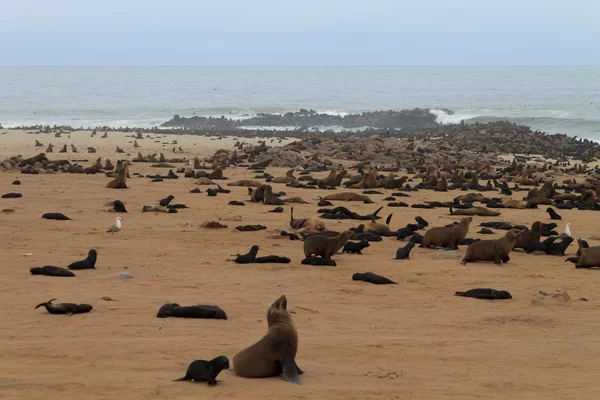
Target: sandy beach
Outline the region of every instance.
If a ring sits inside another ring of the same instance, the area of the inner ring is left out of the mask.
[[[598,399],[600,384],[595,382],[595,367],[600,357],[597,334],[600,312],[599,271],[576,268],[564,258],[575,255],[576,243],[570,246],[565,257],[527,255],[521,251],[511,252],[511,261],[501,268],[489,263],[459,264],[466,249],[463,245],[457,252],[414,247],[410,260],[394,260],[395,251],[406,243],[388,237],[364,250],[362,255],[346,254],[334,256],[337,267],[302,266],[302,243],[279,236],[279,230],[289,230],[289,204],[281,214],[268,213],[274,206],[250,203],[245,187],[229,187],[231,193],[210,197],[189,178],[154,183],[132,175],[125,190],[107,189],[105,175],[57,174],[26,175],[0,172],[0,193],[20,192],[23,198],[0,200],[0,209],[14,209],[14,213],[0,213],[0,284],[2,288],[0,339],[0,398],[7,399],[362,399]],[[279,378],[243,379],[230,370],[221,372],[218,386],[171,381],[184,375],[190,361],[226,355],[230,358],[266,334],[266,310],[281,294],[285,294],[299,333],[298,365],[305,370],[302,387]],[[99,157],[132,159],[137,153],[130,135],[110,131],[106,140],[85,131],[57,138],[52,134],[30,134],[14,130],[0,136],[0,160],[18,154],[28,158],[44,151],[50,141],[56,148],[50,159],[90,160],[81,164],[89,166]],[[139,142],[142,155],[162,150],[168,159],[209,155],[221,148],[232,149],[235,138],[215,139],[197,136],[152,134]],[[556,229],[562,233],[566,222],[573,224],[574,237],[584,237],[591,246],[600,245],[600,214],[592,211],[558,210],[563,218]],[[165,303],[220,305],[227,313],[228,320],[156,318],[157,310]],[[475,217],[468,237],[488,239],[500,238],[506,231],[496,230],[494,235],[477,235],[481,221],[503,221],[530,226],[534,221],[551,222],[543,205],[536,210],[503,210],[500,217]],[[394,212],[390,227],[397,230],[421,215],[433,226],[442,226],[461,219],[440,208],[429,210],[383,207],[381,217]],[[91,247],[98,250],[97,270],[77,271],[75,279],[31,275],[28,268],[49,265],[63,266],[84,258]],[[295,189],[273,183],[274,190],[301,197],[311,204],[295,205],[296,217],[317,217],[317,200],[327,191]],[[95,308],[89,313],[69,317],[50,314],[34,305],[53,298],[60,302],[89,303]],[[228,260],[257,244],[261,255],[282,255],[293,259],[290,264],[236,264]],[[506,301],[487,301],[453,296],[455,292],[480,287],[509,290],[514,299]],[[143,205],[154,205],[169,194],[188,207],[176,214],[140,213]],[[401,199],[410,205],[428,200],[448,201],[465,192],[453,191],[442,193],[425,190]],[[104,202],[121,199],[128,209],[122,230],[114,235],[106,232],[117,217]],[[335,202],[363,215],[375,211],[393,191],[380,189],[385,194],[371,196],[375,204]],[[378,286],[351,280],[352,273],[368,271],[386,276],[399,284]],[[168,169],[151,168],[149,163],[132,163],[131,173],[167,175]],[[253,171],[236,166],[223,171],[230,180],[253,177]],[[338,231],[358,225],[354,220],[326,220],[327,229]],[[572,300],[565,302],[541,296],[540,291],[549,293],[566,290]],[[46,212],[62,212],[73,221],[52,221],[40,219]],[[265,224],[267,231],[239,232],[233,228],[247,224]],[[203,220],[218,220],[228,226],[225,230],[200,228]],[[57,154],[64,144],[77,146],[79,153]],[[284,176],[287,168],[267,168],[272,176]],[[134,279],[118,279],[119,272],[133,273]],[[245,201],[244,207],[228,206],[230,200]],[[171,148],[182,146],[184,153],[172,153]],[[115,154],[116,145],[122,147],[127,154]],[[87,146],[98,148],[95,154],[86,153]],[[197,186],[203,193],[188,192]],[[38,139],[45,147],[33,146]],[[20,186],[10,184],[18,177]],[[258,139],[243,139],[254,144]]]

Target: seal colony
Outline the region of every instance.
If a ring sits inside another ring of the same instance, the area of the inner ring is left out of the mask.
[[[66,153],[41,156],[7,162],[4,194],[20,169],[23,197],[2,199],[15,212],[2,214],[6,256],[13,261],[4,276],[19,299],[19,286],[31,285],[55,297],[69,297],[78,303],[42,303],[37,306],[61,314],[77,313],[87,302],[95,305],[92,313],[67,321],[85,324],[75,327],[81,341],[93,329],[149,338],[148,329],[156,333],[151,346],[142,341],[134,346],[169,366],[171,373],[164,376],[164,383],[185,391],[189,385],[170,383],[189,364],[184,380],[215,384],[217,375],[226,382],[215,389],[228,391],[245,376],[276,378],[242,383],[252,389],[273,391],[278,376],[294,384],[303,380],[313,391],[342,375],[359,386],[380,375],[393,377],[399,366],[380,353],[381,366],[361,352],[364,346],[385,346],[391,355],[414,367],[415,358],[383,338],[397,315],[421,313],[441,320],[445,331],[457,332],[446,302],[476,316],[476,329],[488,329],[495,302],[475,305],[487,308],[486,314],[452,295],[481,283],[507,289],[521,300],[538,291],[536,285],[561,285],[560,270],[570,271],[570,293],[593,300],[585,284],[600,266],[599,244],[591,227],[599,217],[596,197],[598,170],[590,163],[563,157],[549,163],[518,155],[505,162],[491,152],[471,153],[453,149],[458,145],[443,137],[437,142],[397,139],[403,150],[392,153],[394,162],[360,161],[361,146],[374,146],[376,157],[387,157],[385,140],[346,137],[299,140],[288,153],[267,143],[243,144],[193,162],[189,153],[178,154],[185,162],[169,160],[168,150],[149,150],[151,140],[166,147],[164,138],[139,138],[130,132],[147,155],[133,163],[131,145],[119,143],[118,163],[76,160],[69,142]],[[284,290],[295,307],[271,304],[278,319],[272,326],[267,315],[267,336],[256,314]],[[50,329],[55,336],[66,334],[63,326],[30,309],[31,330]],[[455,295],[483,299],[510,299],[502,290],[473,289]],[[115,235],[105,234],[117,215],[107,211],[127,214],[128,225]],[[140,361],[124,346],[123,368],[136,373]],[[350,377],[342,366],[352,357],[367,372]],[[62,211],[66,222],[38,220],[45,211]],[[209,184],[200,191],[215,195],[191,195],[189,189],[198,179]],[[127,312],[128,323],[116,330],[110,317]],[[333,159],[324,142],[349,155],[348,160]],[[112,281],[122,268],[132,272],[136,279]],[[106,183],[121,177],[128,189],[115,191]],[[371,325],[368,342],[352,332]],[[31,339],[38,353],[47,354],[46,344]],[[305,376],[297,366],[298,357],[311,367]],[[386,397],[389,387],[386,379],[376,379]],[[545,210],[551,206],[563,219],[552,219]],[[573,301],[570,311],[576,310],[579,319],[586,313]],[[188,212],[176,207],[175,201],[190,205]],[[336,389],[314,395],[336,397]],[[61,150],[68,135],[54,141]],[[529,307],[529,301],[520,301],[510,307]],[[552,310],[555,321],[562,319],[561,310]],[[498,259],[505,269],[488,268]],[[60,360],[51,359],[54,366],[67,369]],[[516,278],[527,282],[527,289],[514,283]],[[334,336],[337,330],[348,336],[343,341]],[[422,327],[414,326],[418,335],[428,336]],[[484,263],[458,265],[461,259]],[[448,332],[438,331],[436,337],[444,341]],[[293,333],[303,337],[300,349]],[[577,269],[563,261],[572,257]],[[89,147],[76,143],[82,153]],[[323,365],[332,366],[324,376]],[[150,179],[165,179],[150,185]],[[199,345],[192,357],[187,353]],[[582,235],[581,243],[570,244]]]

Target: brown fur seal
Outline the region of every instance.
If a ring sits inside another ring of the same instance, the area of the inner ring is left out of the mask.
[[[298,196],[292,196],[294,197],[287,198],[283,200],[285,203],[304,204],[309,204],[305,200]]]
[[[390,227],[389,225],[391,221],[393,214],[392,212],[387,218],[385,224],[383,223],[376,222],[375,220],[371,220],[364,228],[364,232],[373,232],[386,231],[390,231]]]
[[[293,175],[294,173],[294,169],[289,169],[291,170],[288,170],[285,177],[277,177],[273,178],[272,182],[275,183],[293,184],[298,182],[297,178]]]
[[[332,255],[336,254],[353,235],[354,231],[345,231],[334,237],[328,237],[320,235],[314,235],[307,238],[304,242],[304,249],[305,257],[308,258],[314,255],[319,256],[326,259],[330,259]]]
[[[298,219],[294,219],[293,214],[294,209],[292,206],[290,217],[290,227],[296,230],[303,230],[308,233],[325,230],[325,225],[323,221],[319,218],[314,217]]]
[[[259,188],[264,185],[260,182],[255,180],[239,180],[237,181],[231,182],[226,185],[229,186],[236,186],[251,187],[255,187]]]
[[[510,258],[508,256],[510,252],[514,247],[516,242],[521,235],[521,231],[514,229],[510,229],[502,238],[495,240],[484,240],[472,243],[467,249],[466,254],[461,262],[464,266],[467,262],[476,261],[493,261],[497,266],[502,266],[504,262],[508,262]]]
[[[502,214],[500,212],[494,211],[488,208],[480,207],[474,207],[466,209],[461,209],[453,210],[452,205],[450,208],[450,215],[473,216],[498,216]]]
[[[323,200],[332,200],[353,201],[370,201],[370,198],[367,196],[352,192],[340,192],[342,193],[337,193],[329,195],[323,197]]]
[[[303,384],[298,375],[304,373],[295,362],[298,346],[298,333],[291,315],[287,309],[287,300],[284,294],[268,308],[267,313],[268,332],[259,341],[236,354],[233,359],[233,369],[238,376],[249,378],[262,378],[283,375],[286,381],[297,384]]]
[[[523,249],[525,250],[533,243],[539,242],[541,235],[541,228],[542,224],[539,220],[533,223],[530,231],[522,232],[521,236],[517,240],[513,249]]]
[[[108,183],[106,187],[108,188],[119,189],[125,189],[127,188],[126,181],[126,177],[128,169],[128,167],[125,167],[119,171],[116,178]]]
[[[266,185],[264,192],[264,201],[263,199],[264,204],[273,205],[284,205],[285,203],[283,200],[277,197],[273,194],[271,185]]]
[[[433,246],[437,246],[446,247],[450,249],[456,249],[459,243],[463,241],[468,234],[469,226],[472,221],[472,217],[468,217],[462,219],[458,225],[451,227],[435,227],[428,230],[424,236],[421,246],[427,248]]]
[[[577,268],[585,268],[600,267],[600,246],[584,247],[581,239],[577,240],[579,248],[578,250],[579,258],[576,264]]]
[[[264,194],[266,186],[267,185],[262,185],[262,186],[256,189],[251,192],[251,201],[254,202],[263,202],[264,198]],[[253,189],[248,189],[251,190]]]

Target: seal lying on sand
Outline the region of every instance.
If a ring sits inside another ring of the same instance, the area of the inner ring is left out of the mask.
[[[337,265],[335,261],[331,259],[327,259],[316,257],[309,257],[309,258],[302,259],[301,264],[306,265],[327,266],[335,266]]]
[[[308,218],[294,219],[293,213],[294,211],[294,207],[291,207],[290,222],[290,227],[296,230],[303,230],[308,233],[321,231],[325,230],[325,225],[323,221],[319,218],[313,217]]]
[[[35,308],[36,309],[42,306],[44,306],[50,314],[64,314],[70,316],[74,314],[85,313],[89,312],[94,308],[88,304],[62,303],[53,306],[52,302],[57,299],[52,299],[46,302],[38,304]]]
[[[181,306],[176,303],[162,305],[156,317],[161,318],[173,317],[184,318],[218,319],[226,320],[227,316],[224,310],[217,306],[211,305]]]
[[[45,266],[43,267],[35,267],[30,269],[30,273],[33,275],[44,275],[48,276],[67,277],[74,277],[75,274],[68,270],[60,267],[52,266]]]
[[[326,259],[330,259],[332,255],[336,254],[355,233],[352,231],[345,231],[332,238],[320,235],[311,236],[306,239],[303,246],[305,257],[308,258],[314,255],[319,256]]]
[[[174,382],[179,381],[207,382],[209,386],[215,386],[217,383],[216,379],[220,372],[225,369],[229,369],[229,359],[225,356],[219,356],[209,361],[201,360],[195,360],[189,365],[184,377],[174,380]]]
[[[486,288],[475,288],[477,289],[472,289],[465,292],[456,292],[455,295],[458,296],[475,298],[480,299],[494,300],[499,299],[512,299],[511,294],[507,291],[502,290],[500,291],[494,289]]]
[[[354,273],[352,277],[353,281],[362,281],[379,285],[382,284],[396,284],[396,283],[385,277],[375,274],[371,272],[364,273]]]
[[[55,220],[71,220],[70,218],[61,213],[46,213],[42,215],[43,220],[44,219]]]
[[[462,219],[458,225],[451,227],[435,227],[428,230],[424,236],[421,247],[427,248],[433,246],[437,246],[446,247],[450,249],[456,249],[459,243],[461,243],[466,237],[468,233],[470,223],[472,222],[472,217],[468,217]]]
[[[321,199],[328,201],[331,200],[336,201],[334,200],[345,201],[370,201],[370,198],[367,196],[352,192],[340,192],[342,193],[337,193],[325,196]]]
[[[70,264],[67,268],[71,270],[94,269],[95,269],[95,264],[97,260],[97,252],[95,249],[91,249],[88,253],[88,257],[85,259],[81,261],[77,261]]]
[[[453,210],[452,205],[450,208],[450,215],[477,216],[498,216],[502,214],[500,212],[494,211],[488,208],[478,207],[473,207],[465,209],[461,209]]]
[[[268,333],[256,343],[236,354],[233,359],[233,368],[238,376],[249,378],[262,378],[283,375],[286,381],[297,384],[303,384],[298,375],[304,372],[297,366],[295,359],[298,348],[298,333],[291,315],[287,309],[287,300],[284,294],[270,306],[267,311]]]
[[[496,265],[501,266],[510,259],[508,255],[514,247],[517,240],[521,235],[521,231],[514,229],[510,229],[502,238],[495,240],[484,240],[472,243],[467,249],[466,254],[461,262],[464,266],[467,262],[476,261],[493,261]]]

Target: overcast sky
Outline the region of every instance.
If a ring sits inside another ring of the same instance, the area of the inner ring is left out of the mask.
[[[298,65],[505,65],[522,64],[579,65],[600,64],[600,0],[229,0],[0,0],[0,65]]]

